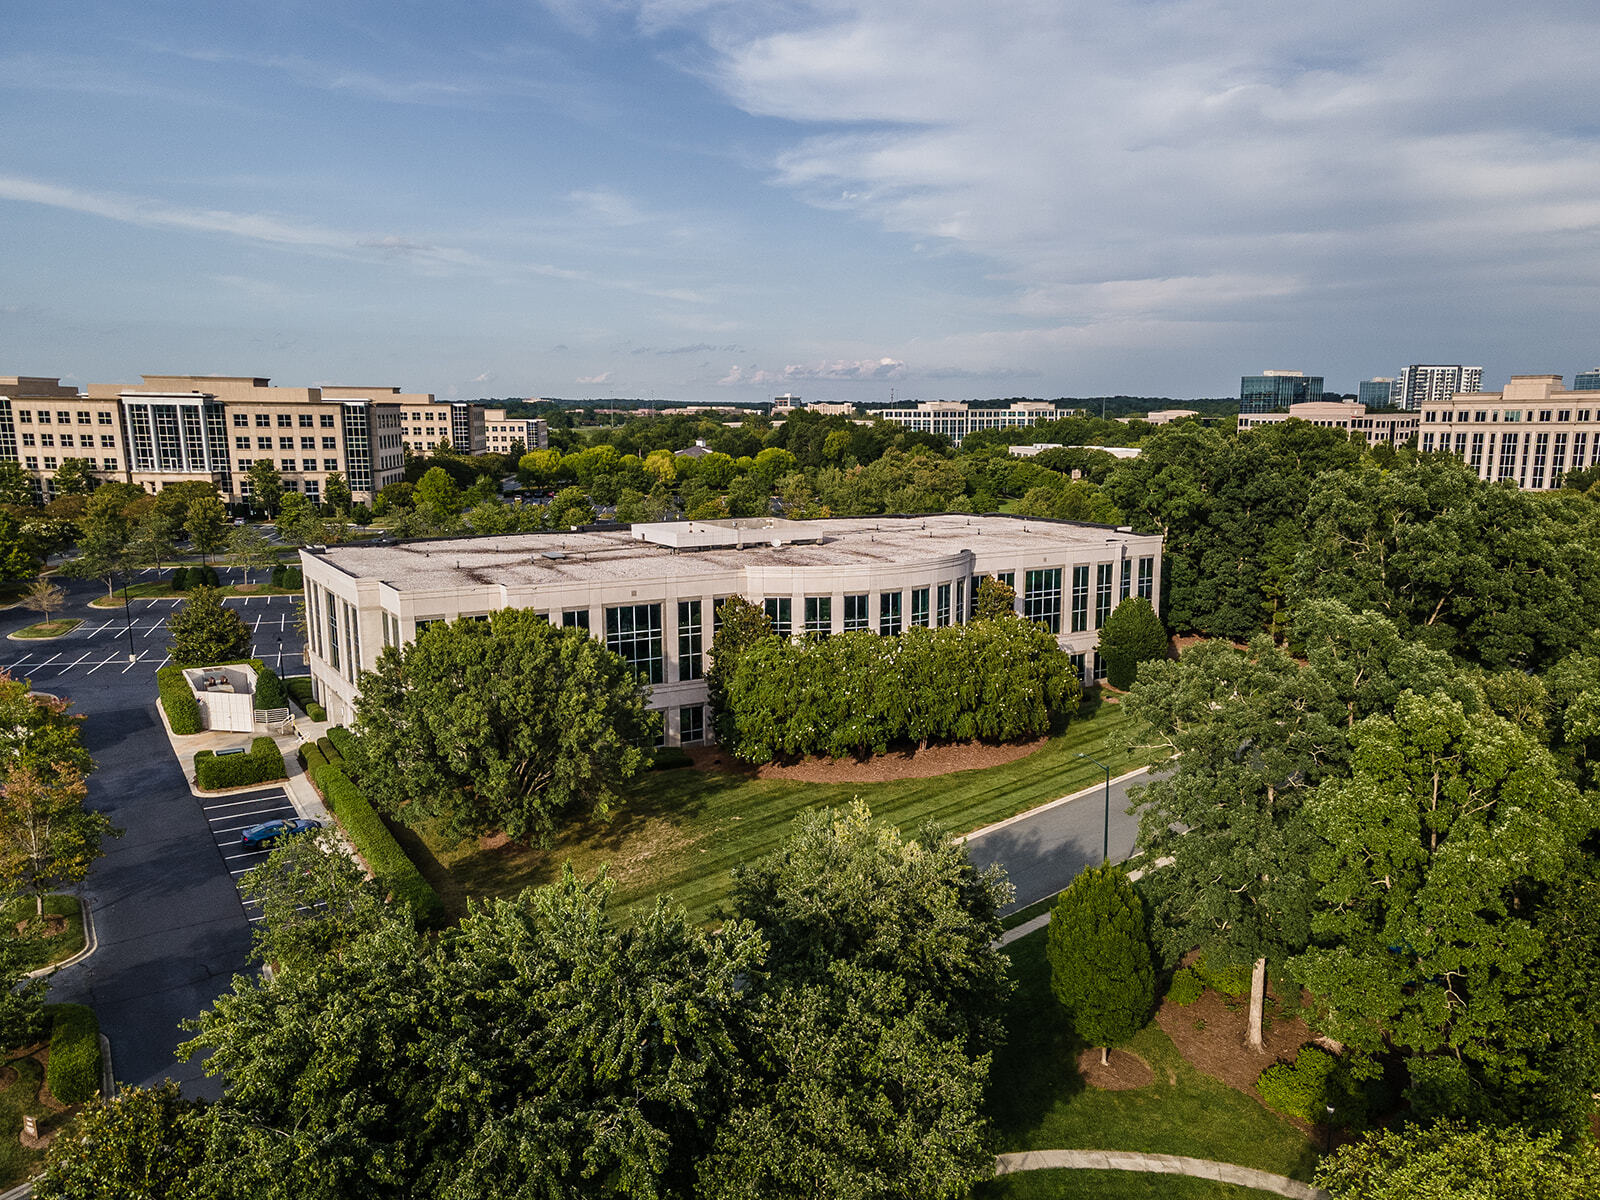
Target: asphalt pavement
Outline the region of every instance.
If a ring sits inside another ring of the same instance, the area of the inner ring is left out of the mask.
[[[70,596],[62,616],[84,619],[70,635],[46,643],[0,641],[0,666],[31,680],[34,689],[62,696],[86,717],[82,736],[97,766],[89,778],[89,805],[106,813],[124,836],[107,842],[83,889],[92,906],[99,945],[94,955],[52,977],[51,999],[91,1004],[111,1044],[116,1077],[122,1082],[149,1086],[169,1077],[180,1080],[189,1095],[215,1097],[220,1083],[205,1077],[198,1063],[178,1063],[173,1050],[188,1036],[180,1024],[211,1006],[236,973],[249,971],[250,927],[225,852],[202,801],[190,793],[184,771],[172,752],[156,707],[155,671],[167,661],[165,623],[177,606],[171,602],[133,600],[127,609],[92,609],[87,602],[106,593],[103,583],[57,579]],[[293,596],[229,601],[255,631],[254,653],[287,674],[301,673],[302,640],[294,627]],[[38,614],[19,608],[0,613],[0,635],[40,620]]]
[[[1015,890],[1013,902],[1004,909],[1005,914],[1053,895],[1067,887],[1085,866],[1098,865],[1108,844],[1110,862],[1123,862],[1133,853],[1139,818],[1129,813],[1130,791],[1146,783],[1144,774],[1131,778],[1114,778],[1110,784],[1109,804],[1103,783],[1076,794],[1068,801],[1040,807],[1009,821],[967,836],[969,856],[979,869],[996,862],[1004,868]]]

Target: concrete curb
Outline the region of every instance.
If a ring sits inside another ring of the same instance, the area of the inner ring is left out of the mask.
[[[63,618],[71,619],[77,622],[71,628],[58,634],[45,636],[24,636],[20,631],[5,635],[6,640],[21,643],[47,643],[64,638],[76,631],[78,627],[84,623],[84,618]]]
[[[964,835],[964,841],[973,841],[1057,807],[1091,796],[1104,795],[1106,785],[1103,781],[1079,791],[1056,799]],[[1127,782],[1148,774],[1152,768],[1145,766],[1112,778],[1110,782],[1116,784]]]
[[[25,1200],[32,1196],[33,1181],[29,1180],[10,1189],[0,1194],[0,1200]]]
[[[27,978],[45,978],[86,959],[96,951],[98,944],[98,940],[93,921],[93,908],[87,895],[77,894],[84,929],[85,945],[81,950],[60,962],[26,973]]]
[[[1330,1193],[1287,1177],[1231,1164],[1182,1156],[1133,1152],[1086,1150],[1041,1150],[998,1155],[995,1164],[996,1175],[1043,1169],[1088,1169],[1183,1175],[1233,1184],[1299,1200],[1331,1200]]]

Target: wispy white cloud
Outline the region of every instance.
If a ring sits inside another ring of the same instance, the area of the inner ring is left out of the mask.
[[[590,376],[581,376],[574,379],[575,383],[583,385],[598,385],[611,383],[614,372],[606,371]]]

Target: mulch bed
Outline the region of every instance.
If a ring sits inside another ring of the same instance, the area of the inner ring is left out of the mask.
[[[694,768],[747,775],[762,779],[817,783],[886,782],[910,778],[929,778],[961,771],[991,767],[1023,759],[1048,743],[1047,737],[1026,742],[993,744],[975,741],[935,745],[920,750],[910,746],[891,750],[885,754],[841,759],[809,758],[790,764],[767,763],[755,768],[743,763],[717,746],[688,749]]]
[[[1134,1090],[1150,1085],[1155,1079],[1153,1070],[1143,1058],[1129,1051],[1112,1048],[1106,1065],[1101,1065],[1101,1052],[1099,1048],[1088,1048],[1079,1053],[1076,1064],[1078,1073],[1089,1086],[1108,1091]]]
[[[1316,1038],[1304,1021],[1275,1016],[1270,1000],[1266,1010],[1270,1025],[1264,1029],[1265,1052],[1257,1052],[1247,1045],[1248,997],[1229,1000],[1209,989],[1197,1001],[1184,1007],[1164,1001],[1154,1018],[1188,1062],[1197,1069],[1248,1095],[1256,1096],[1254,1084],[1261,1072],[1277,1060],[1291,1061],[1301,1046]]]

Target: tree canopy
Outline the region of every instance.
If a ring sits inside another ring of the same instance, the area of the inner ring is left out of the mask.
[[[503,832],[520,841],[547,842],[568,818],[605,816],[618,800],[618,789],[647,765],[657,719],[645,709],[646,689],[632,668],[581,629],[560,629],[530,610],[506,609],[483,621],[464,620],[430,627],[407,646],[385,648],[374,672],[362,674],[354,721],[360,747],[358,769],[364,790],[379,808],[405,822],[435,819],[451,837]]]
[[[200,666],[238,661],[247,655],[252,643],[252,633],[238,613],[224,604],[220,592],[215,588],[203,586],[192,589],[186,601],[169,619],[168,628],[173,640],[167,649],[175,665]]]
[[[1148,925],[1142,902],[1119,866],[1087,867],[1059,897],[1051,912],[1047,938],[1052,990],[1069,1015],[1074,1030],[1084,1042],[1104,1048],[1124,1042],[1146,1024],[1154,1005],[1154,975]]]

